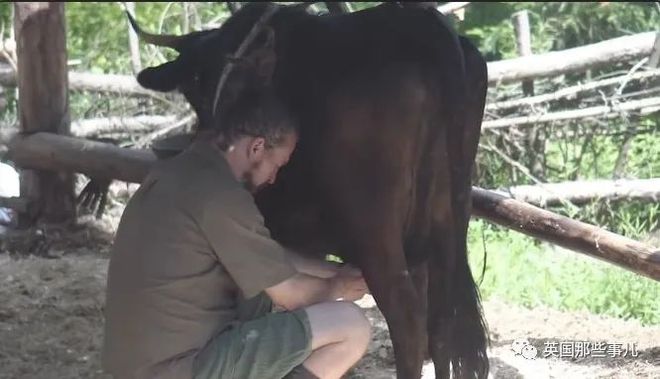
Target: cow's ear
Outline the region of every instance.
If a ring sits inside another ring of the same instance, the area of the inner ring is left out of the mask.
[[[275,43],[275,31],[270,27],[265,25],[262,35],[263,42],[255,49],[246,55],[245,60],[248,64],[254,68],[256,72],[266,83],[270,83],[275,69],[277,58],[276,60]]]
[[[156,67],[150,67],[143,70],[138,74],[137,79],[139,84],[148,89],[164,92],[172,91],[177,88],[185,76],[185,67],[178,58],[177,60],[165,63]]]

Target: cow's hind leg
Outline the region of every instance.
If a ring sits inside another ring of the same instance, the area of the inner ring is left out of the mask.
[[[396,214],[392,212],[392,207],[386,203],[371,203],[368,209],[355,204],[345,207],[339,207],[345,227],[342,249],[347,255],[354,257],[354,261],[362,270],[370,291],[387,322],[394,350],[398,379],[419,379],[424,355],[423,343],[426,334],[425,315],[422,310],[422,303],[414,282],[415,276],[407,268],[400,231]],[[370,202],[366,199],[365,204]]]
[[[409,270],[413,284],[417,292],[421,313],[423,318],[422,322],[425,327],[424,332],[421,338],[418,342],[421,346],[422,355],[424,359],[430,358],[428,347],[428,334],[426,328],[427,323],[428,305],[428,263],[426,262],[409,265]]]
[[[423,358],[422,344],[426,327],[420,299],[407,264],[403,243],[403,225],[409,204],[409,170],[414,155],[412,146],[420,120],[420,81],[403,74],[398,67],[380,72],[374,71],[358,76],[350,82],[349,88],[344,88],[328,100],[327,127],[320,153],[319,171],[323,173],[321,184],[327,199],[327,209],[331,209],[341,242],[341,254],[358,264],[362,270],[370,290],[387,322],[394,349],[398,379],[419,379]]]

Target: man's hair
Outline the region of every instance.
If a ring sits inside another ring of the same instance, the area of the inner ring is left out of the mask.
[[[298,132],[297,122],[284,104],[271,91],[248,91],[238,98],[221,116],[215,131],[220,141],[219,146],[224,152],[239,138],[245,136],[265,138],[266,148],[271,148],[280,145],[288,134]]]

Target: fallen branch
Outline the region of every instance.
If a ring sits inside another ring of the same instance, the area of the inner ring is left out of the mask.
[[[122,117],[116,117],[100,118],[80,120],[72,122],[71,128],[73,135],[81,137],[88,137],[102,133],[107,133],[120,131],[139,132],[152,131],[155,129],[159,129],[176,122],[177,116],[173,115],[163,116],[153,115],[155,116],[138,116],[126,118]]]
[[[69,72],[69,88],[73,90],[77,90],[99,92],[112,92],[127,95],[138,95],[142,96],[163,97],[162,93],[157,92],[145,89],[138,84],[134,76],[130,75],[102,74],[97,74],[77,72]],[[16,87],[16,75],[14,70],[7,64],[0,64],[0,85]]]
[[[592,117],[604,117],[608,118],[617,117],[623,112],[638,110],[643,110],[640,114],[651,114],[647,112],[654,112],[660,104],[660,97],[656,97],[640,100],[630,101],[614,106],[607,105],[581,109],[557,112],[535,115],[518,117],[504,118],[496,120],[490,120],[482,122],[482,129],[508,128],[508,127],[528,125],[585,118]]]
[[[536,79],[564,74],[603,66],[648,56],[651,53],[656,36],[656,32],[647,32],[634,35],[616,38],[576,48],[488,63],[489,85],[496,85],[503,84],[530,79]]]
[[[649,246],[623,236],[618,235],[598,227],[565,217],[517,200],[511,199],[483,189],[473,188],[472,192],[473,202],[473,215],[563,247],[609,262],[660,282],[660,249]]]
[[[582,84],[565,88],[552,93],[512,100],[498,102],[487,104],[486,109],[494,111],[512,108],[531,106],[546,102],[555,101],[564,98],[572,98],[579,93],[593,90],[604,87],[620,84],[626,80],[642,80],[652,78],[660,77],[660,69],[656,69],[651,71],[636,73],[630,76],[624,75],[613,78]]]
[[[186,116],[180,119],[168,126],[157,130],[143,137],[134,144],[138,148],[143,148],[150,144],[153,141],[174,132],[180,132],[184,128],[194,122],[197,118],[196,113],[191,113]]]
[[[472,192],[473,196],[473,211],[474,215],[564,247],[602,259],[651,278],[660,280],[660,254],[658,250],[622,236],[617,235],[592,225],[573,220],[513,199],[508,198],[482,189],[474,188]],[[10,154],[13,161],[22,168],[53,170],[67,170],[81,172],[94,177],[113,179],[140,183],[156,159],[152,152],[145,150],[131,150],[106,144],[46,133],[37,133],[32,135],[16,137],[10,144]]]
[[[613,200],[637,200],[653,202],[660,201],[660,178],[648,179],[595,180],[557,183],[547,183],[536,185],[524,185],[512,187],[504,190],[491,190],[495,193],[537,205],[544,206],[560,205],[564,200],[576,204],[582,204],[602,199]]]

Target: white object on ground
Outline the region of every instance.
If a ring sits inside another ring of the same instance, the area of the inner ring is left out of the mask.
[[[17,197],[20,195],[19,174],[13,167],[7,164],[0,162],[0,197]],[[13,212],[11,209],[4,208],[0,208],[0,224],[8,225],[12,222]]]

